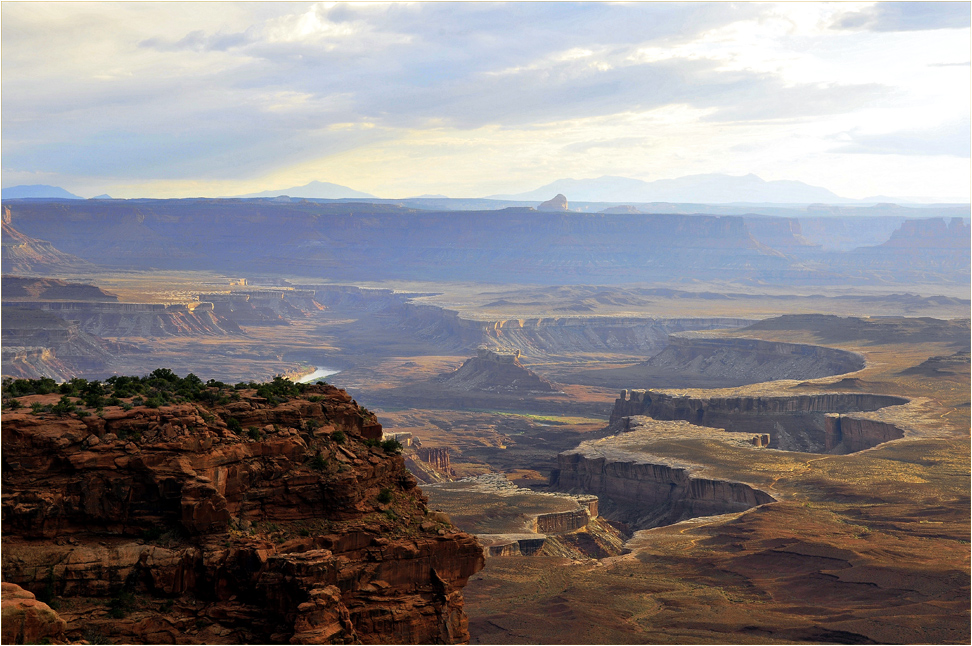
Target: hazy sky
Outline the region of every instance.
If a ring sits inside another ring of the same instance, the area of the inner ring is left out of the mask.
[[[4,3],[2,11],[2,184],[55,184],[85,197],[106,192],[116,197],[230,195],[329,181],[387,198],[436,193],[459,197],[528,191],[557,179],[618,175],[650,180],[702,173],[756,174],[767,180],[795,178],[855,199],[876,194],[970,200],[970,3],[956,3],[606,4],[513,3],[319,4],[297,3]]]

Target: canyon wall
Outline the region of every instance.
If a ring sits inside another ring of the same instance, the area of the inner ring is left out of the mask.
[[[892,424],[875,420],[835,414],[828,414],[825,418],[825,448],[828,453],[850,453],[863,450],[891,440],[904,437],[903,430]]]
[[[469,641],[461,590],[468,577],[483,566],[483,553],[473,536],[459,532],[438,516],[428,515],[424,497],[404,467],[403,457],[363,442],[380,436],[381,428],[342,391],[324,385],[307,387],[301,396],[272,404],[251,390],[234,391],[237,401],[215,406],[187,402],[158,408],[106,406],[103,415],[25,413],[32,402],[57,401],[58,394],[20,397],[23,409],[3,412],[3,579],[47,598],[59,598],[69,637],[132,643],[452,643]],[[118,611],[92,613],[107,603]]]
[[[580,373],[579,378],[585,383],[607,387],[618,387],[634,384],[650,387],[685,388],[722,388],[783,379],[811,379],[857,371],[865,367],[865,360],[860,354],[843,350],[813,345],[778,342],[741,338],[710,338],[688,334],[683,335],[675,334],[666,339],[663,349],[647,361],[628,367],[596,370]]]
[[[214,312],[212,305],[207,303],[191,307],[184,304],[164,305],[166,304],[69,301],[5,301],[4,305],[25,309],[50,312],[64,319],[76,321],[81,329],[90,334],[108,337],[132,337],[147,338],[171,336],[192,336],[196,335],[219,336],[243,333],[237,322]]]
[[[674,523],[687,518],[740,511],[775,500],[771,496],[744,483],[694,477],[689,467],[672,466],[632,454],[607,455],[582,444],[578,449],[558,454],[558,468],[551,474],[550,485],[562,491],[579,492],[596,495],[603,515],[613,520],[620,520],[640,529]]]
[[[405,303],[402,310],[402,325],[423,338],[440,343],[451,344],[457,348],[476,348],[483,346],[510,351],[518,350],[527,355],[538,356],[580,352],[611,352],[649,355],[668,344],[670,335],[677,332],[741,327],[751,324],[751,320],[725,317],[699,318],[672,318],[668,319],[597,316],[581,316],[492,320],[478,320],[461,318],[458,312],[420,303]]]
[[[841,440],[834,440],[838,435],[834,422],[828,421],[830,413],[841,414],[877,410],[885,407],[905,404],[909,400],[900,397],[862,393],[827,393],[800,395],[719,397],[699,397],[678,395],[652,390],[622,391],[616,402],[610,418],[610,424],[619,424],[624,417],[646,415],[659,420],[684,420],[698,425],[721,428],[727,431],[770,435],[770,448],[809,452],[846,452],[860,450],[903,435],[873,430],[863,433],[852,429],[847,443],[838,448]]]

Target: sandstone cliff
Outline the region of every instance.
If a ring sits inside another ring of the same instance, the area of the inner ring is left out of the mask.
[[[5,213],[2,225],[2,263],[5,271],[16,273],[37,273],[44,274],[68,271],[91,271],[95,269],[94,265],[74,255],[62,252],[49,242],[26,235],[11,226],[8,222],[8,210],[5,206]]]
[[[643,418],[632,420],[622,433],[611,437],[583,442],[576,449],[558,454],[558,468],[551,473],[550,485],[562,491],[597,495],[600,512],[613,520],[623,521],[638,530],[672,523],[689,518],[742,511],[775,500],[772,496],[745,483],[699,476],[700,465],[679,462],[650,454],[649,444],[660,436],[679,436],[692,426],[683,422],[655,422]]]
[[[825,453],[848,453],[872,447],[884,442],[905,436],[903,431],[893,425],[851,421],[845,415],[907,404],[909,400],[901,397],[864,393],[827,393],[769,396],[695,396],[655,390],[625,390],[616,401],[610,420],[611,425],[619,425],[625,417],[645,415],[657,420],[683,420],[704,426],[724,429],[730,432],[770,435],[769,447],[786,450]]]
[[[23,395],[30,385],[7,383],[6,399],[15,393],[20,408],[3,412],[3,578],[60,607],[69,638],[135,643],[449,643],[468,641],[461,590],[468,577],[483,566],[482,550],[474,538],[427,514],[425,500],[394,446],[380,446],[381,427],[343,391],[330,386],[298,386],[279,380],[258,389],[179,379],[165,370],[139,381],[124,378],[105,385],[77,384],[74,395]],[[100,403],[100,415],[86,408]]]

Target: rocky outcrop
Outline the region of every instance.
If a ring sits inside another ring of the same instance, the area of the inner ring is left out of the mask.
[[[661,318],[643,317],[581,316],[488,320],[474,320],[460,317],[458,312],[420,303],[404,303],[401,310],[402,327],[412,331],[422,338],[459,349],[485,346],[507,352],[518,350],[530,356],[541,356],[585,352],[605,352],[628,353],[644,356],[658,351],[668,343],[670,335],[677,332],[742,327],[751,324],[752,320],[723,317],[695,318]]]
[[[619,424],[625,417],[643,415],[659,420],[684,420],[699,425],[724,429],[731,432],[768,434],[771,448],[809,452],[831,452],[844,453],[860,450],[904,435],[877,431],[864,433],[852,431],[854,439],[842,444],[836,427],[828,415],[877,410],[886,407],[906,404],[909,400],[901,397],[863,393],[825,393],[801,395],[714,397],[686,396],[652,390],[623,391],[615,403],[610,424]]]
[[[63,641],[66,622],[59,617],[56,612],[45,603],[36,599],[35,595],[15,584],[2,582],[2,589],[2,644],[37,644]]]
[[[483,566],[482,550],[473,537],[455,530],[442,516],[427,515],[425,499],[405,469],[402,456],[385,451],[370,440],[381,438],[381,427],[342,390],[319,384],[273,402],[251,390],[215,389],[212,406],[198,400],[153,408],[105,406],[102,415],[26,413],[32,403],[57,402],[58,394],[20,396],[21,409],[3,411],[3,579],[31,591],[72,600],[61,609],[70,640],[81,639],[91,630],[108,641],[134,643],[452,643],[468,640],[461,590],[468,577]]]
[[[562,194],[557,194],[556,196],[547,201],[543,202],[537,206],[537,211],[562,211],[560,212],[568,211],[568,202],[566,197]]]
[[[828,414],[825,419],[825,450],[829,453],[850,453],[868,449],[888,441],[904,437],[904,431],[893,424],[870,419]]]
[[[49,242],[26,235],[9,224],[10,216],[9,207],[5,207],[2,225],[2,262],[4,271],[15,273],[28,273],[53,274],[61,272],[90,271],[96,269],[94,265],[74,255],[62,252]]]
[[[447,475],[451,474],[450,455],[448,449],[435,447],[421,447],[416,449],[415,453],[418,458],[441,473]]]
[[[2,307],[3,375],[8,376],[34,378],[47,376],[58,380],[69,379],[83,371],[99,374],[107,371],[114,357],[113,351],[122,347],[83,331],[77,322],[68,321],[45,311]]]
[[[693,475],[694,465],[668,464],[660,458],[614,449],[609,445],[585,442],[576,449],[558,454],[558,468],[551,473],[550,485],[562,491],[597,495],[603,516],[643,529],[672,523],[688,518],[742,511],[774,500],[771,496],[744,483],[704,478]]]
[[[213,303],[214,311],[217,315],[233,321],[238,325],[251,326],[288,325],[290,320],[307,316],[310,312],[322,310],[326,308],[315,300],[315,290],[293,289],[236,291],[225,293],[202,293],[198,295],[199,302]]]
[[[2,292],[4,300],[20,299],[37,300],[58,300],[108,302],[117,302],[118,297],[94,285],[79,283],[70,283],[62,280],[50,278],[23,277],[4,275],[2,279]]]
[[[108,337],[123,337],[148,338],[174,336],[220,336],[243,333],[236,322],[215,313],[211,304],[171,304],[63,301],[31,301],[21,300],[3,303],[18,308],[50,312],[66,320],[76,321],[79,327],[86,333]]]
[[[480,348],[476,357],[466,360],[456,371],[434,377],[433,382],[445,389],[465,392],[472,391],[480,391],[492,393],[513,393],[558,392],[557,388],[547,380],[522,366],[519,360],[519,350],[515,350],[511,353],[504,353]]]

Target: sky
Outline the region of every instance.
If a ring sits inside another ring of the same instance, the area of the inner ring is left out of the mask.
[[[531,190],[558,179],[614,175],[650,181],[704,173],[755,174],[766,180],[799,180],[853,199],[879,195],[968,202],[970,198],[970,3],[445,3],[108,3],[3,2],[0,8],[0,98],[2,185],[54,184],[84,197],[172,197],[237,195],[327,181],[390,199],[425,194],[471,197]]]

